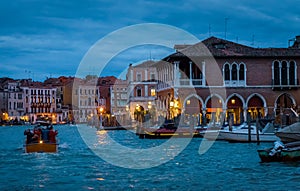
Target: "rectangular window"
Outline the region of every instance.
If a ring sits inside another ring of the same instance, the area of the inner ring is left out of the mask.
[[[150,78],[151,81],[155,80],[155,74],[152,73],[151,76],[151,80]]]
[[[142,77],[141,74],[137,74],[137,81],[141,81]]]
[[[156,90],[153,88],[151,88],[151,96],[156,96]]]

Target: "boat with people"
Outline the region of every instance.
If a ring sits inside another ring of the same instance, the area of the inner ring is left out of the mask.
[[[56,137],[58,133],[58,131],[53,129],[53,125],[49,123],[40,121],[33,129],[26,129],[23,134],[27,136],[26,137],[24,145],[25,152],[28,153],[37,152],[54,153],[58,151],[58,142]]]
[[[245,122],[242,126],[237,129],[232,131],[228,130],[220,130],[219,132],[219,136],[221,136],[223,140],[225,140],[231,142],[273,142],[279,140],[280,140],[275,134],[275,128],[273,124],[272,123],[268,123],[264,128],[260,129],[255,129],[258,127],[255,125],[250,125],[250,132],[249,129],[249,125]]]
[[[284,144],[280,141],[276,141],[275,143],[274,141],[274,146],[271,148],[257,150],[259,156],[261,160],[261,162],[282,162],[295,161],[299,161],[300,159],[300,141]]]
[[[290,142],[300,141],[300,122],[297,122],[290,125],[284,127],[279,130],[275,133],[276,136],[280,138],[281,141],[285,143]]]

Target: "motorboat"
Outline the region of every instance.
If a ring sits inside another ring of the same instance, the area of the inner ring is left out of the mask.
[[[280,138],[281,141],[287,143],[287,142],[291,142],[300,141],[300,122],[296,122],[288,126],[286,126],[282,128],[275,133],[276,136]]]
[[[219,134],[222,138],[224,140],[231,142],[272,142],[280,140],[275,134],[275,129],[272,123],[268,123],[262,130],[258,129],[255,128],[258,128],[254,125],[250,125],[250,134],[249,133],[249,126],[245,123],[239,128],[235,130],[229,131],[231,130],[221,130],[220,129]]]
[[[44,123],[40,123],[32,129],[26,129],[24,132],[24,136],[25,134],[26,138],[24,142],[24,149],[26,153],[38,152],[53,153],[57,152],[58,150],[58,142],[56,136],[59,132],[57,130],[53,131],[53,127],[50,123],[42,122]]]

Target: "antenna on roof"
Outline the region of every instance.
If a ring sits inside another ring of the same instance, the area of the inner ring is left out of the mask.
[[[255,35],[252,35],[252,40],[251,45],[254,46],[254,41]]]
[[[211,37],[211,24],[209,24],[208,29],[208,37]]]
[[[225,18],[225,29],[224,34],[225,32],[224,36],[226,36],[224,38],[226,41],[227,37],[227,23],[229,18]]]
[[[150,51],[149,60],[153,59],[150,57],[152,57],[151,53],[151,49]]]

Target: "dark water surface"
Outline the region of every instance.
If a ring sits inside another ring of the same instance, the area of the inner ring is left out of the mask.
[[[55,154],[35,153],[30,154],[24,153],[23,146],[24,137],[23,132],[29,126],[16,126],[0,127],[0,145],[1,149],[0,156],[0,190],[111,190],[300,190],[300,163],[261,163],[256,151],[258,148],[271,147],[273,143],[264,143],[258,146],[254,143],[233,144],[225,142],[215,142],[211,148],[204,154],[200,155],[198,151],[202,139],[198,138],[194,138],[190,143],[180,154],[169,161],[157,167],[135,170],[137,169],[124,168],[115,166],[103,160],[92,152],[81,138],[76,126],[63,125],[54,127],[59,130],[59,137],[60,141],[59,152]],[[143,147],[148,148],[159,145],[166,140],[156,140],[140,139],[133,133],[129,131],[108,131],[107,134],[115,140],[126,146],[135,147]],[[122,154],[113,156],[122,161]]]

